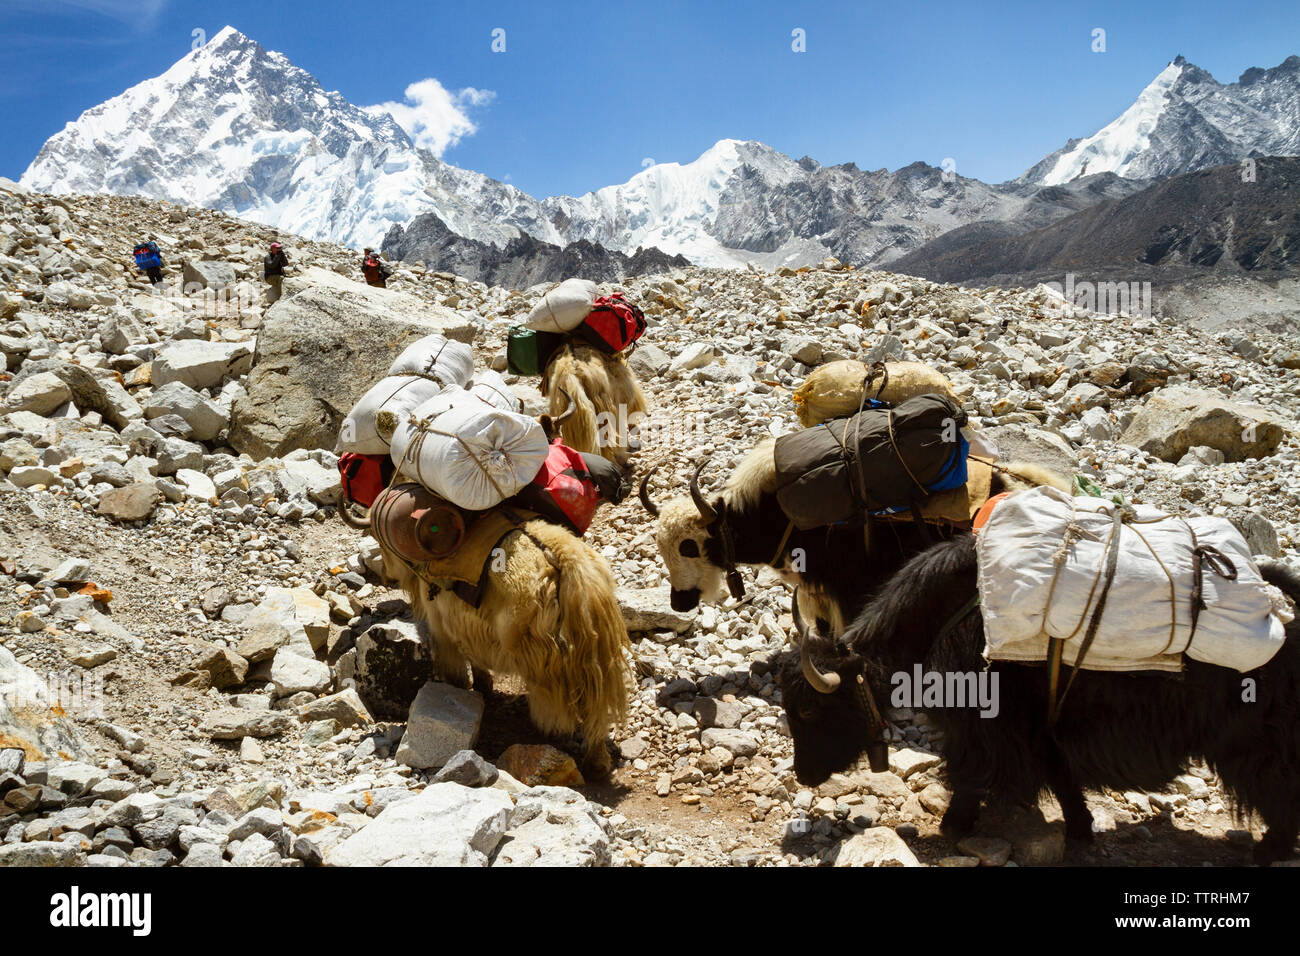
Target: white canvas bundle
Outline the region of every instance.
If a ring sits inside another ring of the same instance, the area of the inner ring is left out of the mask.
[[[1181,670],[1181,656],[1243,672],[1262,666],[1278,651],[1284,639],[1284,624],[1292,618],[1283,595],[1263,580],[1240,533],[1226,519],[1210,517],[1176,518],[1139,504],[1134,521],[1121,526],[1118,564],[1093,645],[1082,663],[1086,670]],[[1064,660],[1072,665],[1086,633],[1105,578],[1106,556],[1117,506],[1107,500],[1083,496],[1073,497],[1048,486],[1013,494],[998,504],[977,539],[978,569],[988,660],[1045,661],[1049,636],[1065,640]],[[1202,575],[1204,606],[1192,634],[1193,531],[1198,545],[1215,547],[1236,566],[1236,580],[1227,580],[1205,562]]]
[[[568,332],[577,327],[590,313],[599,294],[597,284],[589,280],[573,278],[565,280],[545,294],[529,314],[524,326],[532,330],[560,333]]]
[[[335,449],[335,453],[384,454],[389,453],[389,443],[383,439],[376,428],[376,416],[382,411],[391,411],[401,419],[429,399],[439,394],[443,386],[436,381],[417,376],[402,375],[385,377],[375,384],[357,402],[342,424]]]
[[[392,437],[391,458],[399,470],[442,498],[469,510],[482,510],[496,506],[531,482],[545,461],[550,448],[539,422],[527,416],[493,407],[461,388],[450,388],[420,406],[398,423]]]
[[[488,369],[475,372],[468,387],[470,392],[489,404],[506,411],[522,412],[523,404],[499,373]]]
[[[438,333],[432,333],[407,346],[390,368],[388,375],[416,375],[436,380],[445,385],[466,386],[472,376],[474,358],[472,348],[467,344],[450,340]]]

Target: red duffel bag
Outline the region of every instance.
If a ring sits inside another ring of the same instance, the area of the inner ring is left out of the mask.
[[[556,440],[550,446],[547,459],[531,483],[513,497],[520,506],[567,527],[581,535],[588,529],[595,511],[602,499],[599,488],[581,454]]]

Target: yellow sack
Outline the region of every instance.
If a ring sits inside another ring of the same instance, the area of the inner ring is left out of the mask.
[[[832,419],[850,416],[859,410],[865,389],[867,398],[875,398],[894,406],[920,394],[936,393],[955,401],[959,401],[945,376],[924,364],[915,362],[891,362],[869,366],[857,360],[841,360],[816,368],[793,394],[797,417],[803,426],[811,427]],[[882,366],[884,386],[882,391]]]

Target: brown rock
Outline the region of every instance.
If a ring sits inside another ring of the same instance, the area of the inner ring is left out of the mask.
[[[495,762],[498,768],[528,786],[564,786],[569,787],[582,786],[585,782],[573,758],[554,747],[545,744],[535,745],[516,744],[507,748]]]
[[[130,521],[143,520],[151,515],[160,495],[152,483],[137,482],[118,488],[113,488],[101,495],[98,506],[98,513],[119,521]]]
[[[211,686],[218,690],[242,684],[246,678],[250,663],[242,656],[225,648],[213,647],[200,662],[198,666],[209,674]]]

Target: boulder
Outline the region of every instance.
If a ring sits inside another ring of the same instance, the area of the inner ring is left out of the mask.
[[[155,387],[179,381],[195,390],[218,387],[225,376],[235,377],[248,373],[253,361],[253,349],[248,342],[213,342],[197,340],[183,340],[170,343],[161,348],[151,363],[151,381]]]
[[[433,783],[415,797],[398,802],[386,808],[368,825],[326,853],[326,864],[333,866],[485,866],[507,829],[507,823],[514,808],[509,795],[497,789],[466,787],[456,783]]]
[[[14,379],[10,392],[11,396],[33,378],[40,377],[44,383],[50,381],[43,377],[51,373],[61,380],[69,391],[71,401],[79,411],[95,411],[100,413],[104,420],[120,430],[130,423],[143,417],[143,411],[111,372],[104,370],[98,375],[86,367],[57,359],[26,362]]]
[[[904,841],[893,830],[886,827],[873,827],[851,837],[840,844],[834,856],[834,867],[918,867],[922,865]]]
[[[228,423],[228,415],[215,403],[181,381],[173,381],[155,389],[143,407],[144,416],[151,420],[170,414],[178,415],[189,425],[192,436],[199,441],[212,441]]]
[[[531,745],[516,744],[507,748],[495,762],[498,769],[527,786],[583,786],[584,780],[573,758],[569,755],[550,745],[544,744]]]
[[[615,592],[627,629],[634,632],[642,631],[669,630],[680,633],[689,630],[698,616],[698,609],[682,612],[672,610],[670,603],[670,588],[666,585],[660,587],[640,588],[619,587]]]
[[[579,793],[567,787],[533,787],[521,794],[508,822],[508,828],[493,858],[492,865],[513,867],[546,866],[583,867],[608,865],[610,861],[610,839],[606,822],[596,808]]]
[[[135,482],[131,484],[108,490],[100,496],[97,509],[98,513],[118,521],[129,521],[144,520],[151,515],[159,499],[159,492],[153,482]]]
[[[200,725],[200,731],[213,739],[224,739],[237,740],[248,736],[260,738],[282,734],[290,729],[294,723],[293,717],[282,711],[256,711],[239,708],[227,707],[209,714]]]
[[[1053,432],[1021,424],[1008,424],[987,429],[985,433],[997,444],[1000,461],[1034,463],[1067,478],[1073,475],[1078,465],[1078,458],[1068,441]]]
[[[377,719],[401,721],[405,719],[412,703],[432,673],[432,663],[424,641],[415,624],[406,621],[395,620],[371,626],[356,639],[356,678],[358,692],[370,711]]]
[[[37,415],[47,416],[72,399],[72,394],[66,383],[52,372],[43,372],[28,377],[12,387],[5,397],[7,408],[12,411],[27,411]]]
[[[455,754],[472,748],[477,740],[484,707],[482,696],[474,691],[465,690],[443,683],[428,681],[420,690],[410,708],[406,729],[396,753],[396,761],[419,770],[442,767]]]
[[[93,760],[94,753],[82,740],[65,711],[71,710],[70,702],[51,698],[49,684],[30,668],[18,662],[7,648],[0,646],[0,750],[21,749],[28,761],[75,760]]]
[[[342,421],[362,394],[385,373],[402,349],[417,339],[436,332],[466,343],[473,340],[474,326],[466,315],[400,293],[369,287],[314,268],[303,277],[285,283],[285,296],[268,310],[258,336],[257,351],[247,383],[247,394],[234,402],[230,444],[257,459],[281,455],[298,448],[333,448]]]
[[[269,675],[276,697],[287,697],[300,692],[319,693],[330,687],[332,676],[328,665],[311,657],[304,656],[294,646],[286,645],[275,651]]]
[[[1275,452],[1287,429],[1282,420],[1272,411],[1261,406],[1230,401],[1217,392],[1180,386],[1171,386],[1153,392],[1120,437],[1119,441],[1170,462],[1177,462],[1192,446],[1207,446],[1222,452],[1227,461],[1235,462],[1250,458],[1263,458]]]
[[[229,263],[213,260],[184,260],[182,267],[182,278],[187,291],[191,291],[193,287],[218,291],[234,286],[237,280],[234,266]]]

